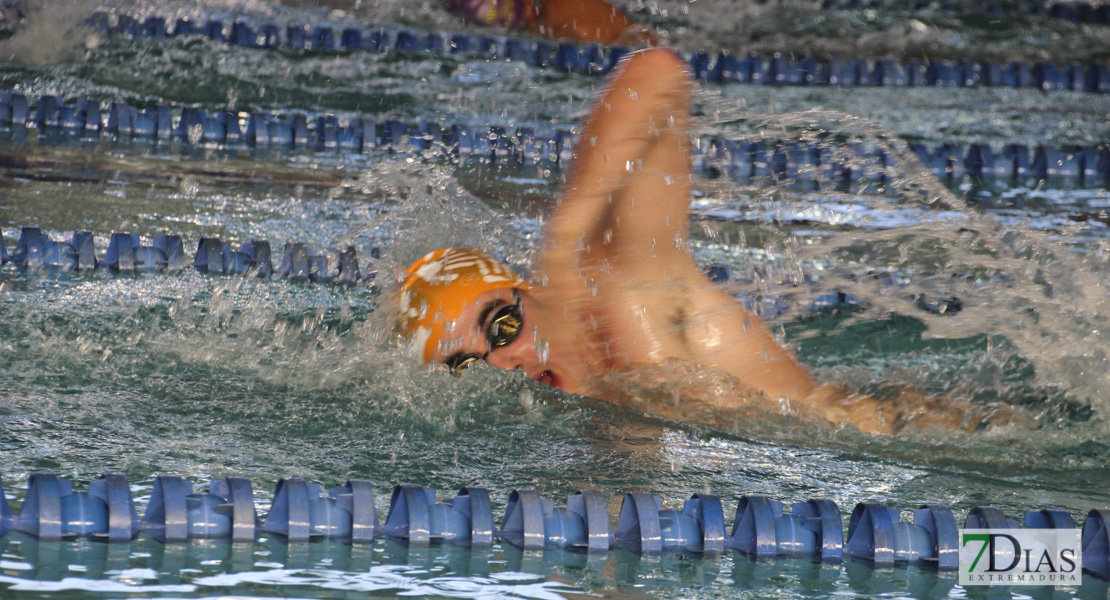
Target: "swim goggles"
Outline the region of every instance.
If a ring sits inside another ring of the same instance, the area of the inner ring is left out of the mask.
[[[514,292],[514,303],[500,308],[493,314],[485,328],[485,334],[490,350],[484,354],[470,353],[457,353],[447,358],[444,362],[449,368],[452,374],[457,376],[472,365],[477,360],[486,360],[491,352],[497,349],[508,345],[514,342],[520,334],[523,328],[523,320],[521,300],[518,293]]]

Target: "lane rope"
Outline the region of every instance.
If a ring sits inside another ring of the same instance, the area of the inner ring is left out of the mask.
[[[378,153],[416,155],[434,160],[477,161],[506,164],[542,164],[551,169],[563,169],[571,161],[576,135],[572,129],[501,126],[421,120],[415,123],[361,116],[341,119],[333,114],[215,111],[209,112],[196,106],[173,109],[163,103],[140,108],[118,101],[105,107],[93,98],[78,98],[69,103],[57,96],[43,94],[33,106],[23,94],[9,91],[0,95],[0,130],[7,127],[9,139],[17,143],[31,132],[40,136],[56,133],[49,141],[84,141],[101,138],[124,143],[134,140],[205,147],[233,147],[277,148],[299,153],[327,152],[352,155]],[[875,143],[797,142],[788,140],[736,139],[713,136],[694,138],[692,148],[695,169],[711,177],[724,175],[742,182],[770,179],[801,185],[851,185],[861,181],[889,179],[896,162],[890,151]],[[1110,181],[1110,145],[1079,145],[1067,147],[946,143],[934,144],[909,143],[909,147],[927,169],[943,181],[1000,180],[1104,185]]]
[[[162,39],[181,36],[201,36],[210,40],[247,48],[326,53],[371,52],[385,54],[394,52],[437,55],[458,54],[474,57],[525,62],[532,66],[575,73],[601,75],[607,73],[629,49],[591,44],[585,45],[528,38],[461,33],[449,33],[374,25],[365,27],[324,24],[279,26],[239,16],[229,26],[219,19],[194,20],[182,16],[170,27],[163,16],[150,16],[140,20],[132,15],[97,12],[88,20],[90,25],[105,33],[126,35],[134,39]],[[1007,87],[1099,93],[1110,93],[1110,63],[1102,61],[1086,65],[1074,61],[1064,65],[1051,62],[946,61],[893,60],[796,58],[782,52],[767,56],[756,53],[746,56],[700,51],[683,54],[697,80],[721,84],[863,86],[921,87]]]
[[[31,270],[51,269],[66,272],[85,272],[101,269],[117,273],[177,273],[192,268],[201,273],[261,278],[278,277],[291,280],[343,285],[372,284],[377,273],[372,265],[360,271],[358,255],[354,247],[319,249],[301,242],[288,242],[284,244],[280,260],[275,268],[270,241],[255,239],[242,242],[237,250],[232,244],[213,237],[200,237],[191,261],[186,253],[182,236],[173,234],[157,234],[145,245],[138,234],[126,232],[112,232],[106,253],[101,255],[97,252],[92,231],[77,230],[66,233],[61,240],[56,240],[36,226],[23,226],[14,249],[10,255],[0,235],[0,265],[10,263],[19,268]],[[380,257],[375,247],[368,258],[375,260]]]
[[[254,239],[241,242],[238,249],[230,242],[211,237],[200,238],[190,261],[182,236],[168,233],[154,235],[146,244],[138,234],[127,232],[112,232],[106,254],[97,253],[93,232],[82,230],[65,232],[59,240],[35,226],[23,226],[13,251],[9,252],[0,230],[0,265],[9,264],[26,271],[86,274],[99,270],[117,274],[158,273],[172,275],[191,269],[203,274],[265,279],[276,278],[298,282],[328,284],[340,286],[375,286],[378,273],[376,261],[380,259],[380,249],[374,248],[361,260],[355,247],[319,249],[301,242],[287,242],[283,246],[280,260],[275,264],[272,246],[268,240]],[[781,293],[746,294],[738,297],[748,308],[767,318],[794,311],[808,313],[834,308],[860,308],[866,304],[855,296],[838,290],[812,290],[803,298],[796,297],[797,282],[785,281],[786,290]],[[937,314],[953,314],[963,309],[963,302],[951,294],[915,300],[919,308]],[[705,276],[718,283],[733,281],[744,284],[755,280],[751,273],[734,273],[729,266],[713,265],[706,269]],[[877,274],[871,276],[880,286],[896,286],[894,277]]]
[[[15,530],[45,540],[86,538],[111,543],[127,543],[144,530],[160,542],[182,542],[199,539],[252,540],[265,533],[291,545],[332,538],[360,545],[387,536],[417,547],[439,542],[481,549],[501,540],[525,550],[560,548],[600,554],[618,548],[645,555],[676,552],[713,558],[731,549],[758,558],[792,556],[836,564],[846,557],[863,559],[879,569],[907,563],[948,571],[958,568],[958,529],[954,513],[943,504],[918,507],[904,521],[902,511],[877,503],[859,503],[852,509],[846,534],[840,509],[831,499],[811,499],[788,506],[765,495],[743,495],[737,503],[732,529],[727,530],[720,496],[696,492],[679,508],[664,508],[660,497],[646,491],[624,495],[614,531],[603,493],[585,489],[570,495],[561,507],[530,488],[510,491],[500,527],[495,526],[489,490],[479,487],[462,487],[453,498],[440,500],[436,489],[404,483],[393,488],[385,521],[379,521],[373,483],[367,480],[351,480],[324,493],[322,486],[294,477],[278,480],[267,517],[258,517],[252,484],[248,478],[230,477],[209,481],[207,492],[197,492],[193,483],[178,476],[156,476],[146,512],[140,519],[125,474],[107,473],[89,483],[88,491],[76,491],[73,482],[51,473],[32,473],[19,515],[12,514],[4,495],[0,493],[0,536]],[[995,507],[981,506],[971,509],[964,519],[964,528],[1035,529],[1076,529],[1075,521],[1068,511],[1053,509],[1027,512],[1019,523]],[[1089,511],[1082,527],[1082,568],[1102,579],[1109,576],[1110,508]]]
[[[930,11],[958,12],[962,14],[972,14],[976,13],[995,18],[1017,15],[1032,17],[1047,17],[1063,19],[1076,23],[1097,24],[1110,24],[1110,4],[1093,5],[1082,1],[1066,1],[1048,2],[1027,0],[1022,2],[1003,3],[992,0],[961,0],[957,2],[950,0],[916,0],[912,2],[898,3],[887,0],[822,0],[820,4],[823,10],[860,10],[864,9],[885,10],[897,9],[915,12]],[[772,0],[755,0],[760,4],[770,4]],[[782,0],[774,0],[774,3],[783,4]]]

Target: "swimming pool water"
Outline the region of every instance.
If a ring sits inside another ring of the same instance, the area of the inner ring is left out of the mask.
[[[75,228],[92,230],[101,254],[113,230],[182,234],[188,247],[199,239],[301,241],[324,247],[352,244],[377,273],[374,284],[354,288],[201,275],[27,272],[0,266],[0,468],[8,497],[18,506],[29,473],[43,469],[83,482],[105,471],[126,472],[142,506],[157,474],[176,473],[198,483],[225,476],[251,476],[262,509],[278,477],[295,476],[332,486],[354,476],[374,481],[383,511],[392,485],[413,481],[446,492],[471,484],[490,488],[499,520],[510,489],[533,487],[557,502],[582,487],[602,490],[614,518],[624,492],[651,490],[669,507],[706,489],[723,497],[727,524],[740,495],[762,493],[787,502],[831,497],[846,515],[859,500],[904,509],[941,502],[961,516],[981,503],[1000,507],[1012,518],[1049,506],[1077,516],[1110,504],[1106,413],[1107,192],[1100,186],[1016,184],[944,188],[902,155],[895,181],[846,190],[805,190],[763,182],[698,179],[691,247],[700,265],[730,267],[729,290],[757,306],[821,378],[877,394],[895,385],[1023,409],[1041,425],[961,433],[920,431],[885,439],[823,429],[774,414],[686,424],[543,388],[517,374],[476,367],[458,380],[416,364],[395,337],[387,308],[393,273],[435,245],[483,246],[525,268],[541,241],[542,215],[558,195],[559,169],[467,165],[386,154],[363,156],[104,141],[79,143],[31,132],[23,142],[0,130],[0,229],[10,249],[23,224],[57,235]],[[286,546],[264,537],[252,545],[67,542],[49,543],[11,533],[0,540],[0,595],[7,597],[581,597],[937,597],[975,595],[948,576],[908,567],[877,571],[863,564],[821,565],[799,560],[752,561],[734,552],[714,561],[680,556],[640,557],[621,551],[598,557],[563,552],[523,553],[506,544],[475,552],[454,547],[407,548],[385,539],[364,547],[330,543]],[[292,110],[551,127],[576,125],[603,80],[508,63],[453,57],[294,54],[256,51],[191,40],[88,39],[56,34],[37,41],[55,59],[44,65],[19,55],[0,66],[0,87],[25,93],[222,108]],[[1106,143],[1110,97],[1083,93],[988,89],[770,88],[701,85],[697,96],[698,130],[804,139],[815,133],[841,138],[1038,144]],[[764,43],[743,32],[808,26],[841,53],[873,50],[847,42],[846,18],[881,37],[921,20],[927,46],[960,47],[970,56],[990,56],[995,40],[973,25],[952,25],[947,16],[892,13],[831,15],[750,9],[731,16],[732,34],[719,22],[730,4],[655,4],[652,18],[683,48],[707,40],[740,49]],[[137,7],[166,14],[247,14],[292,22],[377,20],[455,30],[465,27],[431,5],[334,3],[311,8],[259,2],[206,2]],[[1105,58],[1099,36],[1084,29],[1073,50],[1083,60]],[[1090,578],[1076,597],[1106,597],[1106,584]],[[833,290],[859,300],[812,311]],[[74,5],[51,22],[67,23],[90,6]],[[959,311],[936,312],[948,298],[958,298]],[[1008,34],[1026,35],[1029,24],[1019,19]],[[1065,59],[1060,42],[1045,51]],[[1050,32],[1069,25],[1034,23]]]

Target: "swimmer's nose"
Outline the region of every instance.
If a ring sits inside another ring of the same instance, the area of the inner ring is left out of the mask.
[[[503,369],[514,370],[523,370],[528,361],[527,350],[527,344],[521,343],[524,340],[519,339],[506,346],[497,348],[490,352],[486,359],[489,364]]]

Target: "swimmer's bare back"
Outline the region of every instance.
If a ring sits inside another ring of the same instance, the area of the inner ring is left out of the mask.
[[[706,278],[686,250],[691,184],[689,145],[690,77],[683,62],[669,50],[651,50],[631,54],[622,64],[597,103],[581,137],[564,196],[547,224],[547,241],[540,263],[547,285],[545,293],[575,310],[567,325],[577,328],[591,354],[589,362],[598,369],[661,363],[669,359],[691,360],[710,370],[723,370],[765,393],[774,401],[800,402],[817,387],[812,375],[773,338],[763,321]]]

